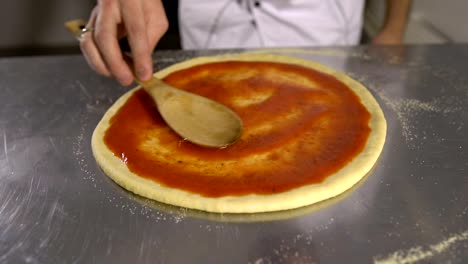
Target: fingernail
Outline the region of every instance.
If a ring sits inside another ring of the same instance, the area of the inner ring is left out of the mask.
[[[126,86],[130,85],[132,82],[132,80],[133,78],[125,76],[123,77],[117,78],[117,80],[121,85]]]
[[[136,73],[138,78],[139,79],[143,81],[149,80],[151,76],[151,72],[150,72],[147,67],[138,67],[140,68],[136,69]]]

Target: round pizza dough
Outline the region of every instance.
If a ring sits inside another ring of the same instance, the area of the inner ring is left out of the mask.
[[[371,130],[364,148],[352,161],[335,173],[329,176],[321,183],[308,185],[280,193],[265,195],[252,194],[241,196],[207,197],[180,189],[170,188],[160,184],[155,181],[141,177],[130,171],[122,160],[111,152],[106,145],[103,138],[112,118],[126,101],[139,87],[132,89],[116,101],[105,114],[97,126],[92,137],[92,148],[95,159],[106,174],[122,187],[136,194],[168,204],[211,212],[236,213],[247,213],[276,211],[296,208],[308,205],[334,197],[346,191],[362,179],[372,169],[382,150],[386,135],[386,122],[382,110],[370,92],[361,84],[344,74],[335,70],[311,61],[285,56],[266,54],[245,53],[239,54],[197,58],[173,65],[155,74],[157,78],[162,78],[173,72],[196,65],[214,62],[234,60],[239,61],[257,61],[276,62],[301,65],[332,75],[337,79],[348,86],[359,98],[370,114],[369,126]]]

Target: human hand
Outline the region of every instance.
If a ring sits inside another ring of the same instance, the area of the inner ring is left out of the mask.
[[[383,30],[377,34],[373,39],[372,42],[373,44],[382,45],[398,45],[402,44],[402,40],[403,38],[401,33],[397,32],[393,32],[389,30]]]
[[[411,8],[411,0],[386,0],[386,13],[384,21],[382,30],[374,37],[372,42],[373,44],[390,45],[395,45],[402,44],[403,37]]]
[[[151,54],[158,41],[167,30],[168,26],[167,18],[161,0],[98,0],[98,4],[94,8],[88,21],[87,28],[94,28],[93,32],[83,34],[80,40],[80,48],[90,67],[100,74],[117,79],[121,84],[126,86],[131,84],[134,78],[132,72],[134,72],[137,78],[144,81],[150,79],[153,71]],[[125,61],[117,40],[127,35],[132,54],[134,69],[132,70],[129,65]]]

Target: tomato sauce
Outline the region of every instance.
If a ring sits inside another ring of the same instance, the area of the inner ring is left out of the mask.
[[[350,88],[332,76],[303,66],[272,62],[255,62],[230,61],[203,64],[175,72],[163,79],[171,85],[218,101],[233,109],[242,119],[244,132],[239,141],[225,149],[216,149],[200,147],[183,140],[166,126],[149,95],[143,90],[136,91],[112,118],[104,137],[106,146],[126,164],[130,171],[142,177],[150,179],[169,187],[180,189],[210,197],[235,196],[251,194],[271,194],[283,192],[306,185],[319,183],[343,167],[364,149],[370,130],[369,126],[370,114]],[[154,149],[167,149],[164,160],[158,151],[152,151],[147,142],[155,142]],[[241,160],[255,159],[256,155],[262,157],[257,164],[246,166]],[[156,141],[151,141],[154,131],[158,131]],[[191,164],[179,157],[190,157]]]

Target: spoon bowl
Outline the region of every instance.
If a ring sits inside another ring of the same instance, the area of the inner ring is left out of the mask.
[[[209,147],[216,147],[220,148],[225,147],[235,142],[240,136],[242,132],[242,123],[240,118],[230,109],[219,103],[204,97],[175,88],[154,77],[146,82],[139,82],[144,89],[154,100],[162,117],[171,128],[184,139],[198,145]]]

